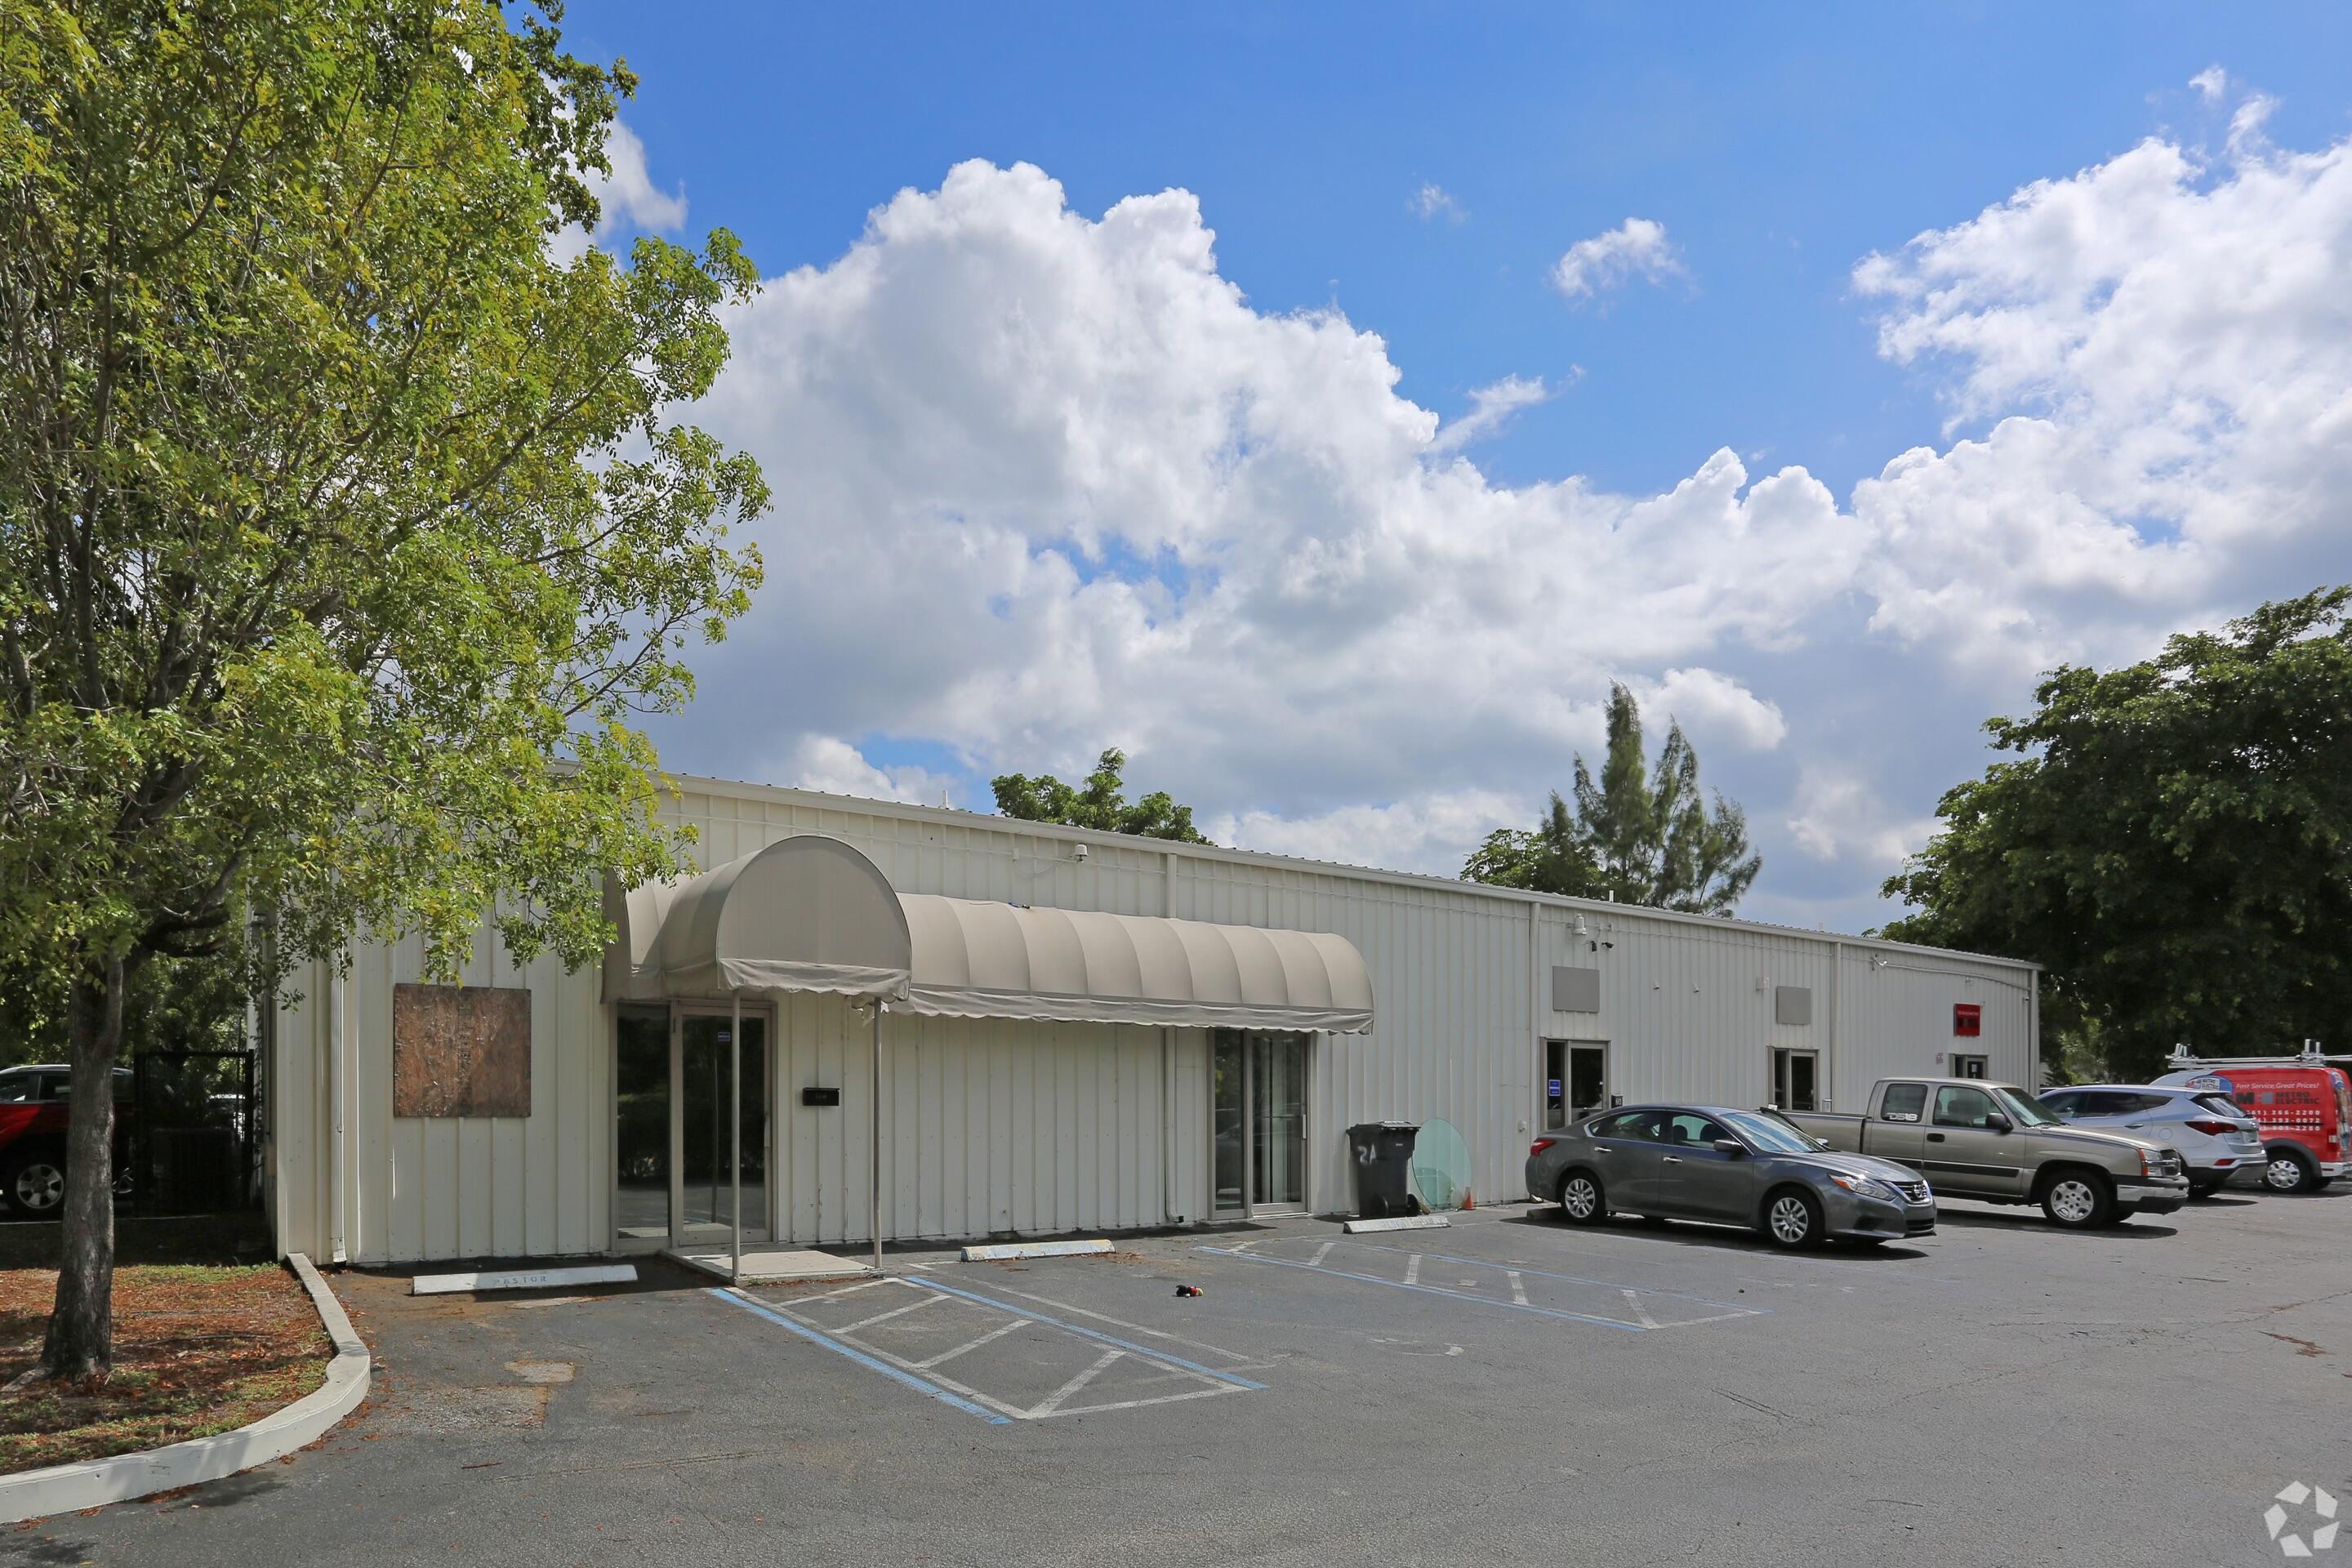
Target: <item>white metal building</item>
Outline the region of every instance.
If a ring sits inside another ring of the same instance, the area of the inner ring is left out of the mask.
[[[1529,1138],[1610,1099],[1854,1109],[1882,1074],[1937,1071],[2034,1082],[2038,1034],[2035,966],[2008,960],[915,806],[716,781],[682,779],[674,814],[698,827],[705,875],[677,889],[607,889],[619,936],[600,972],[542,960],[517,969],[485,933],[458,988],[424,986],[418,944],[361,945],[344,975],[323,964],[298,980],[299,1001],[266,1022],[270,1201],[279,1250],[361,1262],[601,1254],[720,1242],[734,1229],[738,1139],[743,1235],[781,1245],[832,1244],[887,1240],[1116,1230],[1285,1211],[1352,1208],[1346,1130],[1357,1121],[1447,1120],[1469,1145],[1476,1199],[1520,1198]],[[743,1046],[740,1100],[732,1079],[737,1016]]]

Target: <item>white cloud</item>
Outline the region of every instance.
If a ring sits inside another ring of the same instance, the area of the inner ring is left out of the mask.
[[[1856,490],[1854,507],[1874,543],[1864,581],[1877,603],[1873,626],[1897,639],[2005,671],[2012,682],[2057,660],[2134,656],[2168,627],[2208,621],[2263,594],[2305,589],[2346,566],[2340,500],[2352,482],[2352,142],[2309,153],[2278,152],[2237,133],[2221,161],[2156,138],[2068,178],[2038,182],[1963,224],[1921,235],[1896,255],[1868,257],[1854,272],[1859,290],[1886,302],[1878,342],[1888,359],[1936,374],[1957,427],[1990,423],[1947,449],[1905,452]]]
[[[682,185],[675,195],[662,191],[652,182],[643,142],[625,123],[614,121],[605,148],[610,173],[591,175],[589,184],[604,209],[597,230],[600,237],[625,220],[638,228],[651,232],[673,232],[684,226],[688,209]]]
[[[604,147],[610,172],[588,172],[584,182],[600,205],[602,214],[592,235],[575,227],[562,230],[551,237],[548,250],[559,260],[568,263],[594,245],[613,238],[625,225],[646,233],[673,233],[684,227],[688,208],[682,186],[674,194],[662,191],[652,180],[643,141],[624,121],[614,121]]]
[[[1511,374],[1492,384],[1473,389],[1470,395],[1472,405],[1470,412],[1441,426],[1428,447],[1433,454],[1455,451],[1495,432],[1520,409],[1541,404],[1556,395],[1558,388],[1548,386],[1542,377],[1523,378]],[[1572,369],[1570,380],[1580,376],[1581,371]]]
[[[1806,898],[1845,913],[1920,837],[1939,789],[1982,764],[1977,722],[2027,700],[2033,673],[2060,658],[2137,657],[2170,628],[2213,623],[2261,598],[2352,576],[2352,540],[2333,509],[2352,479],[2352,149],[2295,153],[2242,141],[2215,154],[2156,138],[1860,263],[1853,276],[1886,355],[1947,400],[1945,437],[1893,458],[1843,506],[1801,467],[1764,471],[1718,449],[1663,494],[1613,495],[1576,476],[1509,486],[1491,481],[1465,449],[1549,383],[1506,377],[1450,426],[1403,396],[1383,340],[1331,310],[1262,313],[1222,273],[1196,199],[1181,190],[1129,198],[1090,218],[1038,169],[968,163],[879,207],[845,255],[774,279],[731,319],[733,359],[696,419],[764,462],[778,505],[754,530],[772,563],[768,584],[737,636],[699,660],[704,698],[666,754],[689,772],[751,767],[875,794],[915,788],[839,742],[806,741],[779,765],[761,737],[919,736],[989,772],[1079,771],[1108,743],[1130,751],[1129,790],[1171,789],[1223,842],[1448,872],[1492,826],[1527,821],[1578,749],[1595,752],[1611,679],[1686,722],[1714,783],[1746,803],[1769,868],[1758,907],[1801,919]]]
[[[1315,816],[1288,817],[1260,810],[1216,816],[1198,825],[1212,840],[1234,847],[1338,863],[1444,876],[1458,875],[1470,849],[1498,826],[1531,824],[1540,808],[1539,799],[1475,789],[1382,805],[1347,805]]]
[[[1573,302],[1586,300],[1637,276],[1654,284],[1685,270],[1663,224],[1650,219],[1629,216],[1617,227],[1571,245],[1551,269],[1552,284]]]
[[[2217,63],[2207,68],[2189,79],[2188,86],[2197,92],[2207,105],[2216,105],[2223,99],[2227,88],[2228,79],[2223,68]]]
[[[857,748],[835,737],[805,733],[785,752],[761,769],[760,782],[871,799],[939,805],[952,792],[953,780],[919,767],[879,768],[869,762]]]
[[[1855,860],[1858,869],[1875,880],[1898,870],[1905,858],[1923,847],[1937,825],[1933,816],[1903,816],[1857,775],[1835,766],[1808,766],[1801,771],[1793,813],[1786,823],[1794,844],[1805,854],[1819,861]]]
[[[1696,747],[1717,736],[1747,751],[1769,751],[1778,748],[1787,736],[1789,727],[1779,705],[1758,697],[1737,679],[1707,668],[1670,668],[1654,683],[1636,681],[1633,685],[1645,716],[1645,723],[1663,731],[1666,719],[1679,722]]]
[[[1423,183],[1408,200],[1408,208],[1425,221],[1440,217],[1455,224],[1463,222],[1467,215],[1456,199],[1434,183]]]
[[[731,321],[733,358],[697,419],[758,455],[777,483],[778,510],[757,528],[773,567],[751,623],[704,661],[705,709],[783,704],[796,730],[924,735],[992,770],[1086,759],[1115,739],[1134,752],[1130,787],[1169,787],[1208,815],[1257,812],[1315,819],[1371,799],[1415,808],[1476,789],[1531,800],[1565,778],[1568,751],[1598,742],[1598,712],[1612,678],[1723,668],[1719,653],[1738,644],[1800,645],[1807,615],[1852,584],[1862,541],[1824,488],[1799,468],[1755,477],[1727,449],[1663,496],[1612,496],[1577,479],[1513,488],[1492,486],[1426,411],[1399,396],[1383,342],[1332,312],[1264,315],[1222,277],[1194,197],[1174,191],[1120,201],[1097,220],[1069,210],[1060,186],[1035,168],[965,163],[935,192],[901,192],[839,260],[773,279]],[[1687,674],[1678,688],[1749,744],[1765,721]],[[1485,389],[1487,422],[1530,400],[1535,382]]]

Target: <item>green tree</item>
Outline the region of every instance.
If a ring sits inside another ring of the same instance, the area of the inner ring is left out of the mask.
[[[1122,775],[1128,758],[1123,752],[1114,747],[1102,752],[1096,771],[1077,788],[1049,775],[1005,774],[992,779],[992,786],[998,810],[1006,816],[1139,836],[1203,844],[1210,842],[1193,827],[1192,807],[1177,805],[1167,792],[1155,792],[1130,805],[1124,798]]]
[[[1461,876],[1467,880],[1568,896],[1601,898],[1608,893],[1590,840],[1559,793],[1552,793],[1545,818],[1533,829],[1498,828],[1489,835],[1467,860]]]
[[[2221,631],[2177,634],[2155,658],[2108,671],[2062,666],[2040,682],[2032,716],[1988,722],[1993,747],[2020,754],[1948,792],[1937,807],[1942,829],[1884,889],[1914,908],[1886,935],[2039,960],[2048,966],[2045,1039],[2095,1052],[2111,1072],[2145,1074],[2178,1042],[2236,1054],[2294,1047],[2305,1037],[2342,1042],[2352,1033],[2352,972],[2344,936],[2352,927],[2352,634],[2345,623],[2352,589],[2336,588],[2263,606]]]
[[[1624,685],[1614,684],[1606,717],[1607,750],[1597,779],[1580,752],[1574,760],[1574,809],[1555,791],[1544,819],[1533,830],[1498,829],[1475,851],[1461,873],[1465,879],[1699,913],[1729,916],[1760,871],[1761,858],[1749,851],[1743,809],[1717,791],[1710,805],[1700,789],[1696,753],[1677,724],[1672,725],[1653,770],[1645,759],[1643,729],[1637,701]]]
[[[682,846],[656,823],[657,761],[634,720],[688,700],[687,642],[720,637],[760,576],[757,553],[727,545],[728,524],[767,504],[757,467],[676,416],[711,385],[728,350],[719,311],[757,282],[731,237],[718,231],[698,253],[644,239],[625,267],[593,248],[565,263],[553,242],[599,217],[590,184],[631,76],[564,53],[551,4],[512,26],[494,0],[0,0],[0,935],[35,1011],[66,1019],[74,1081],[61,1271],[41,1366],[50,1377],[99,1380],[110,1371],[110,1074],[136,979],[151,963],[226,952],[240,909],[270,912],[255,982],[341,947],[353,931],[421,935],[434,973],[451,975],[486,918],[517,958],[593,959],[605,936],[593,870],[640,879],[682,868]]]

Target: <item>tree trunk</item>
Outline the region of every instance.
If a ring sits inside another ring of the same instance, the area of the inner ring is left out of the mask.
[[[60,1266],[55,1302],[43,1349],[41,1371],[47,1378],[92,1384],[103,1382],[111,1372],[111,1297],[115,1248],[112,1143],[115,1112],[112,1077],[121,1035],[128,967],[121,958],[109,958],[76,982],[70,1005],[71,1088],[63,1204]]]

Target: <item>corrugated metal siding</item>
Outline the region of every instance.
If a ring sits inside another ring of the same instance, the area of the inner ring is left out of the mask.
[[[422,942],[360,943],[347,976],[314,964],[297,985],[301,1000],[280,1016],[278,1077],[288,1101],[313,1109],[297,1138],[282,1121],[274,1134],[281,1174],[279,1249],[332,1253],[331,1054],[340,1042],[350,1068],[344,1101],[346,1162],[341,1229],[348,1256],[356,1262],[396,1263],[432,1258],[603,1253],[610,1245],[611,1050],[609,1027],[592,969],[569,974],[551,957],[517,968],[486,933],[462,972],[468,984],[528,986],[532,992],[532,1114],[525,1118],[395,1119],[391,1114],[391,1013],[394,984],[424,978]]]
[[[873,858],[898,889],[1035,905],[1335,931],[1357,943],[1373,975],[1378,1023],[1368,1036],[1316,1038],[1308,1080],[1308,1200],[1319,1211],[1351,1205],[1345,1129],[1358,1121],[1446,1119],[1469,1143],[1479,1199],[1522,1197],[1521,1164],[1538,1110],[1542,1040],[1606,1041],[1612,1094],[1752,1106],[1769,1099],[1774,1046],[1818,1049],[1832,1105],[1856,1110],[1879,1075],[1937,1070],[1951,1049],[1951,1004],[1983,1005],[1982,1051],[1993,1077],[2032,1081],[2031,971],[1960,955],[1846,945],[1797,931],[1680,920],[1619,906],[1565,908],[1463,887],[1187,853],[1179,847],[1093,837],[1080,864],[1066,836],[994,819],[959,820],[744,785],[690,788],[672,809],[699,832],[698,860],[714,866],[798,832],[839,837]],[[533,987],[533,1114],[525,1120],[395,1122],[390,1116],[390,987],[422,974],[416,945],[362,946],[347,981],[319,973],[280,1020],[272,1082],[280,1247],[328,1252],[331,1110],[327,1058],[340,1033],[349,1055],[344,1234],[363,1261],[600,1251],[610,1246],[612,1017],[593,967],[568,975],[547,959],[517,973],[485,938],[467,970],[467,982]],[[885,1235],[908,1238],[1121,1227],[1210,1215],[1210,1041],[1201,1030],[1166,1030],[1175,1099],[1169,1100],[1160,1030],[896,1017],[885,1024]],[[779,999],[773,1200],[783,1232],[796,1241],[866,1240],[869,1026],[837,998]],[[1601,970],[1598,1014],[1553,1013],[1548,974],[1555,963]],[[1773,1022],[1773,985],[1811,986],[1814,1017],[1803,1026]],[[843,1089],[840,1108],[803,1109],[799,1089],[824,1082]]]

